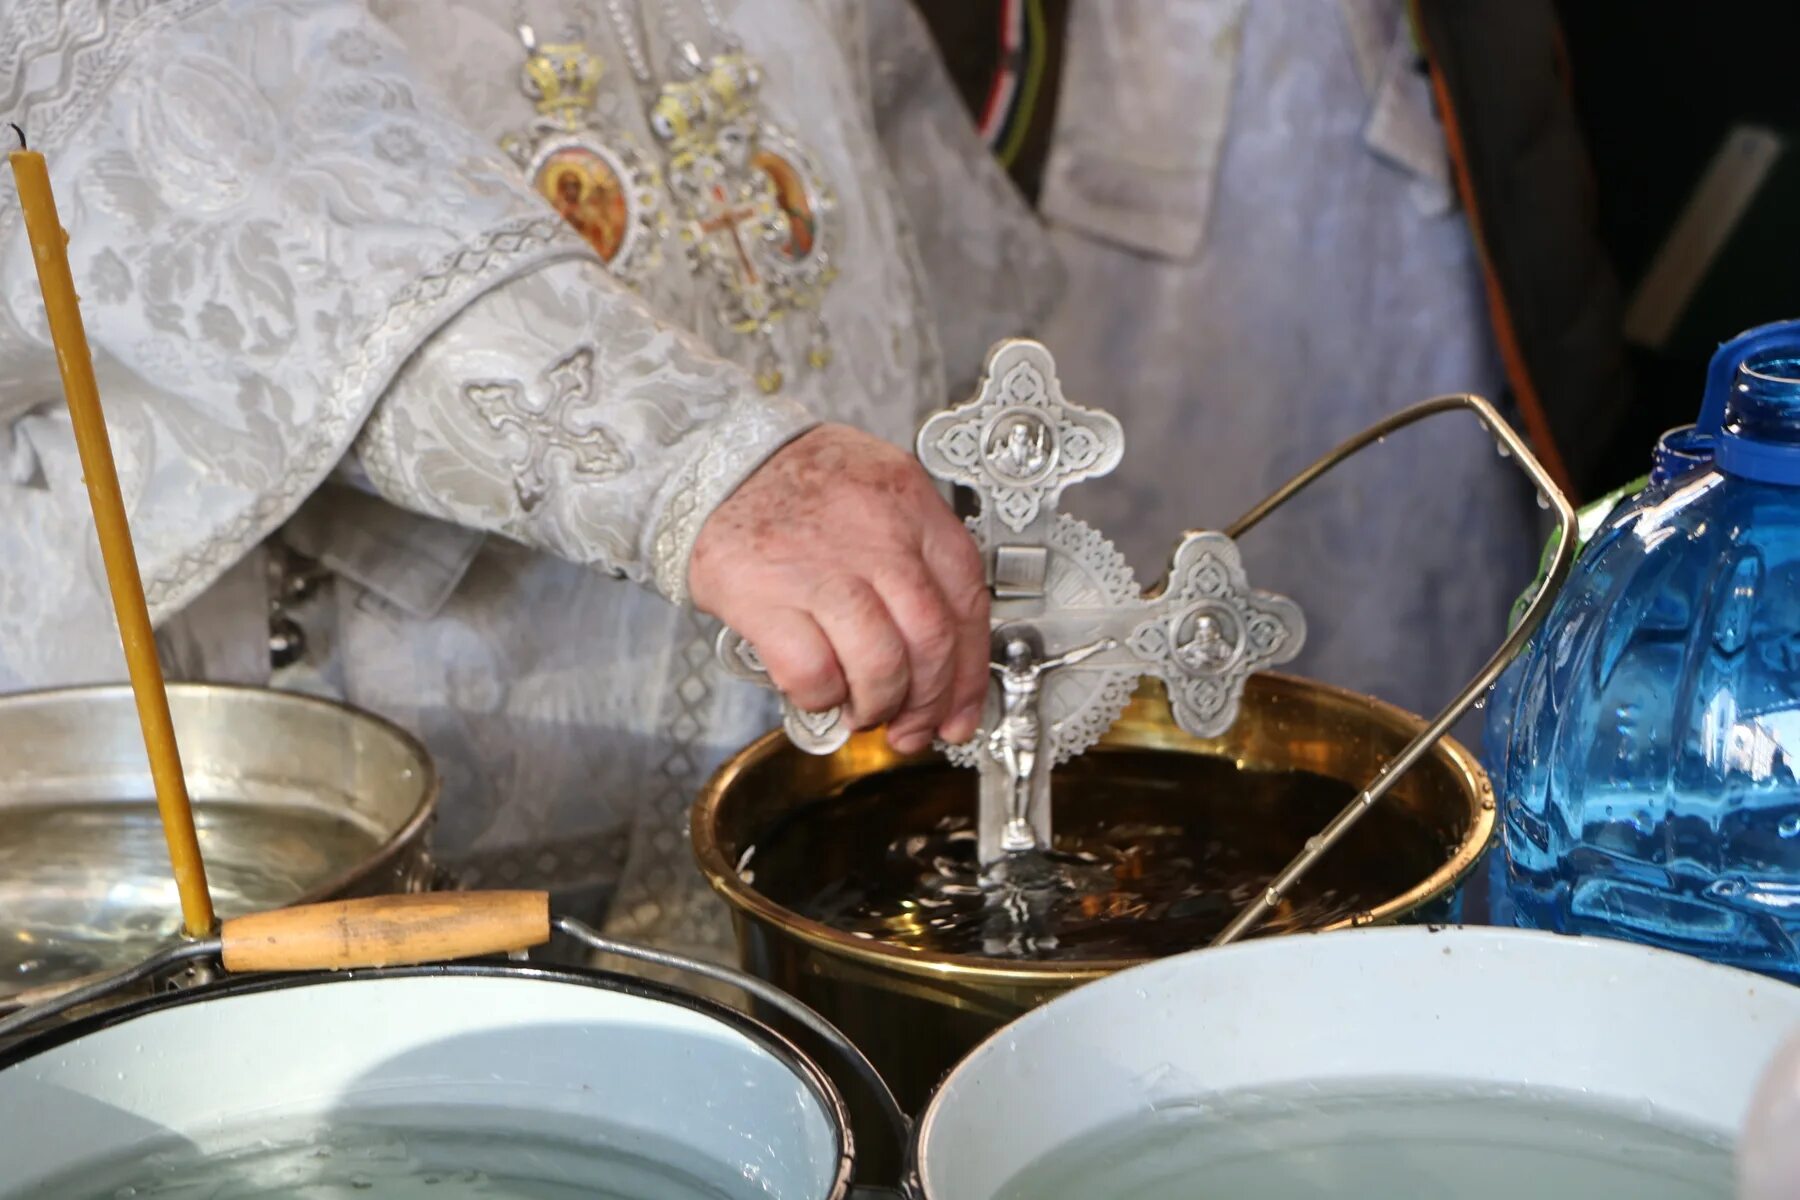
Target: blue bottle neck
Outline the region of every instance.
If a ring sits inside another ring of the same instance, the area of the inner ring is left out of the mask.
[[[1800,486],[1800,356],[1787,352],[1754,357],[1740,365],[1727,403],[1716,452],[1719,469],[1730,475],[1786,486]]]
[[[1652,485],[1660,484],[1711,462],[1714,455],[1715,439],[1699,432],[1695,425],[1687,425],[1668,430],[1659,440],[1653,451],[1652,468],[1649,479]]]

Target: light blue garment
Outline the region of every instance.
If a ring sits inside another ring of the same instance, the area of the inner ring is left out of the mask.
[[[1423,79],[1414,72],[1399,4],[1311,0],[1247,6],[1235,35],[1205,37],[1193,9],[1169,0],[1073,7],[1066,78],[1044,200],[1069,277],[1065,302],[1044,332],[1072,401],[1106,407],[1124,422],[1126,455],[1114,477],[1074,488],[1064,505],[1111,535],[1148,584],[1158,578],[1183,527],[1222,527],[1330,446],[1401,407],[1439,392],[1471,390],[1497,400],[1502,386],[1469,227],[1448,202],[1445,169]],[[1308,644],[1290,670],[1377,695],[1418,712],[1436,712],[1503,639],[1509,603],[1529,579],[1538,542],[1536,511],[1523,480],[1470,419],[1451,415],[1399,435],[1340,470],[1245,538],[1243,553],[1253,584],[1293,596],[1308,613]],[[1229,118],[1215,162],[1188,149],[1173,157],[1159,114],[1204,99],[1218,75],[1230,79]],[[1185,175],[1204,225],[1197,250],[1172,235],[1160,255],[1144,242],[1187,225],[1170,217],[1170,175]],[[1110,215],[1132,234],[1114,233],[1095,198],[1153,195],[1158,212],[1131,214],[1124,199]]]

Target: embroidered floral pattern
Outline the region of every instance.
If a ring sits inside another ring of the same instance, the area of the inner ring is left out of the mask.
[[[655,597],[515,545],[515,541],[684,594],[686,557],[708,513],[772,450],[824,415],[901,441],[946,396],[929,294],[959,302],[994,224],[1032,230],[1024,208],[960,186],[987,162],[948,90],[926,102],[906,86],[909,171],[897,189],[871,98],[862,0],[742,0],[724,7],[839,195],[840,275],[825,303],[835,349],[829,365],[790,381],[791,399],[765,404],[745,373],[655,315],[693,319],[693,283],[674,262],[635,299],[623,293],[495,146],[519,118],[510,0],[17,0],[0,7],[0,107],[50,153],[150,594],[158,615],[177,610],[287,518],[354,446],[372,485],[397,503],[497,534],[439,617],[407,616],[340,578],[342,640],[310,637],[341,652],[321,673],[343,679],[350,697],[419,730],[445,771],[444,851],[498,855],[576,884],[610,878],[617,861],[562,850],[633,826],[614,931],[719,946],[724,930],[687,856],[680,817],[703,775],[766,724],[766,699],[711,678],[709,633]],[[98,559],[67,549],[90,544],[85,503],[7,172],[0,174],[0,446],[12,447],[0,525],[0,565],[0,688],[116,677]],[[1037,289],[995,277],[945,327],[1017,331]],[[783,328],[784,356],[806,355],[806,329]],[[608,111],[638,122],[631,97]]]

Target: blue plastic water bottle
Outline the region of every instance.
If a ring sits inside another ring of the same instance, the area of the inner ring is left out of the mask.
[[[1652,481],[1617,505],[1595,530],[1545,625],[1495,690],[1484,751],[1502,806],[1507,914],[1519,925],[1640,940],[1800,981],[1800,322],[1754,329],[1719,351],[1698,425],[1665,435]]]

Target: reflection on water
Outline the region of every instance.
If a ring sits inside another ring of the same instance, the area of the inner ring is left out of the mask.
[[[0,807],[0,995],[135,963],[175,936],[180,926],[179,904],[160,822],[153,801],[60,804],[37,807]],[[197,830],[215,907],[222,919],[284,904],[373,855],[383,840],[380,834],[347,818],[340,809],[305,806],[209,802],[195,805]]]
[[[1629,1112],[1577,1095],[1492,1087],[1425,1091],[1417,1083],[1308,1085],[1294,1090],[1157,1102],[1140,1117],[1072,1141],[1029,1166],[1000,1191],[1000,1200],[1209,1200],[1250,1196],[1262,1200],[1509,1200],[1589,1197],[1640,1200],[1728,1200],[1732,1193],[1732,1153],[1726,1139],[1659,1118],[1645,1106]]]
[[[935,763],[856,780],[836,794],[797,811],[760,840],[743,863],[746,879],[776,903],[840,930],[923,952],[1039,960],[1094,960],[1151,957],[1204,945],[1353,797],[1354,787],[1306,772],[1246,772],[1216,757],[1108,749],[1083,756],[1057,771],[1054,788],[1056,845],[1049,855],[1015,856],[993,879],[980,877],[975,834],[976,774]],[[1377,805],[1286,899],[1267,924],[1274,931],[1320,927],[1373,907],[1422,881],[1442,864],[1462,831],[1429,829],[1397,803]]]
[[[692,1150],[640,1131],[609,1131],[590,1123],[584,1139],[563,1139],[521,1130],[522,1114],[516,1110],[495,1110],[485,1130],[477,1109],[454,1109],[455,1128],[425,1129],[343,1122],[320,1129],[265,1127],[243,1149],[208,1157],[184,1145],[136,1153],[125,1161],[88,1169],[33,1190],[21,1200],[334,1200],[351,1197],[379,1200],[754,1200],[769,1193],[734,1166],[706,1161]]]

